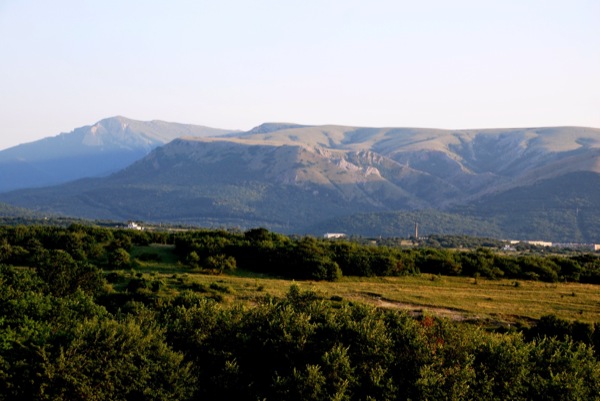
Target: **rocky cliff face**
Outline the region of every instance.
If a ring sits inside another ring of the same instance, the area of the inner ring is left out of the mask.
[[[546,179],[578,171],[600,172],[600,129],[569,127],[547,128],[473,130],[443,130],[396,128],[360,128],[336,126],[322,126],[312,127],[267,124],[231,140],[241,144],[269,143],[274,146],[293,145],[303,146],[306,152],[327,161],[303,167],[305,181],[354,184],[378,181],[414,196],[414,206],[439,208],[461,203],[495,191],[530,185],[538,179]]]

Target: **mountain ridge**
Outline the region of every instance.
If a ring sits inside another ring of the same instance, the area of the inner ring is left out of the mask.
[[[200,126],[172,123],[156,120],[145,122],[130,119],[120,116],[100,120],[94,124],[77,128],[70,132],[19,145],[0,151],[0,192],[23,188],[48,186],[86,177],[102,176],[123,168],[147,154],[153,149],[181,136],[223,135],[233,131]]]
[[[581,127],[551,127],[514,129],[452,130],[409,128],[379,128],[279,123],[265,123],[248,131],[208,137],[181,137],[154,149],[146,156],[107,177],[83,180],[43,189],[17,191],[0,195],[0,201],[45,212],[73,214],[77,217],[181,223],[213,226],[264,227],[284,232],[296,233],[332,227],[354,227],[358,234],[374,231],[358,222],[342,225],[334,222],[375,213],[413,213],[435,209],[439,219],[446,219],[459,233],[481,231],[487,224],[494,235],[528,235],[548,235],[551,226],[554,238],[566,239],[569,235],[582,240],[600,240],[600,234],[589,224],[570,215],[570,210],[579,208],[587,221],[596,221],[596,192],[585,183],[596,185],[600,172],[600,129]],[[544,199],[553,199],[553,207],[543,212],[535,204]],[[512,202],[510,196],[537,201]],[[553,186],[572,188],[572,193],[561,191]],[[559,233],[561,223],[565,225],[563,234]]]

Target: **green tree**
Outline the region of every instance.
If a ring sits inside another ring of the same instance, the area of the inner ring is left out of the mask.
[[[217,254],[219,255],[210,256],[206,259],[205,263],[205,267],[210,270],[218,272],[220,274],[224,272],[232,272],[236,270],[237,266],[236,261],[234,257],[223,254]]]
[[[542,401],[549,400],[600,400],[600,366],[594,357],[592,349],[584,344],[576,344],[569,340],[564,341],[554,338],[545,338],[534,343],[530,356],[531,364],[531,371],[528,376],[529,388],[529,399],[534,399]]]
[[[110,251],[108,255],[108,259],[109,267],[113,269],[127,269],[131,267],[131,257],[129,253],[125,249],[121,248],[117,248]]]
[[[119,322],[113,320],[93,319],[79,324],[72,333],[72,340],[64,345],[41,348],[40,353],[41,363],[39,376],[40,383],[36,399],[44,400],[166,400],[185,400],[192,394],[194,387],[189,365],[183,362],[183,356],[169,348],[164,341],[162,330],[155,326],[146,324],[142,326],[131,320]]]
[[[63,296],[74,293],[79,288],[88,293],[95,294],[101,292],[104,281],[100,270],[94,266],[85,262],[76,262],[71,255],[65,251],[61,250],[51,250],[40,255],[40,259],[37,266],[37,272],[40,278],[47,284],[49,292],[56,296]]]

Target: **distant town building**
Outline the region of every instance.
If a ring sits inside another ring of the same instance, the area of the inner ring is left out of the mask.
[[[128,224],[127,228],[129,229],[138,230],[143,230],[144,228],[136,223],[132,221],[131,220]]]
[[[552,242],[544,241],[525,241],[525,243],[529,244],[529,245],[545,247],[552,247],[553,245],[553,243]]]
[[[596,244],[586,243],[556,243],[555,242],[554,247],[565,249],[569,249],[595,252],[599,250],[600,250],[600,245]]]
[[[568,249],[584,251],[588,251],[595,252],[600,251],[600,244],[588,243],[571,243],[573,242],[565,243],[556,243],[545,241],[532,241],[524,240],[526,241],[515,240],[511,240],[508,242],[512,245],[515,245],[521,243],[536,246],[546,247],[550,247],[562,249]]]
[[[346,234],[342,233],[325,233],[324,236],[324,238],[329,239],[333,239],[346,238]]]

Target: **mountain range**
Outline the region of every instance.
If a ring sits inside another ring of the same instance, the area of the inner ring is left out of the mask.
[[[414,223],[419,223],[422,233],[464,234],[524,239],[546,239],[555,241],[600,242],[600,162],[600,129],[579,127],[452,130],[412,128],[372,128],[329,125],[318,126],[268,122],[244,133],[180,125],[180,132],[169,125],[170,136],[164,136],[146,148],[149,153],[108,176],[82,179],[57,186],[0,193],[0,201],[44,213],[56,213],[85,218],[177,223],[206,226],[250,228],[260,226],[287,233],[320,233],[332,231],[363,235],[405,236],[413,232]],[[115,140],[116,147],[133,137],[133,129],[122,128],[122,138]],[[118,118],[115,124],[134,126],[149,124]],[[90,126],[63,135],[65,142],[81,130],[91,131]],[[156,135],[170,123],[162,123],[164,128],[156,127]]]
[[[40,187],[58,184],[81,178],[104,176],[124,168],[147,154],[155,148],[183,136],[197,137],[227,134],[233,131],[201,126],[154,121],[146,122],[133,120],[118,116],[102,120],[92,125],[78,128],[71,132],[20,145],[0,151],[0,192],[23,188]]]

